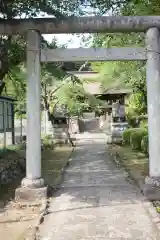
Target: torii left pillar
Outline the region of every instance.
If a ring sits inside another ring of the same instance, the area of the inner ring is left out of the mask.
[[[30,30],[27,34],[27,133],[26,156],[26,177],[22,180],[21,187],[16,190],[16,199],[30,200],[34,201],[38,199],[38,200],[47,197],[47,188],[44,184],[44,180],[41,177],[41,118],[40,111],[41,100],[40,69],[40,57],[41,51],[40,36],[39,32],[34,30]]]

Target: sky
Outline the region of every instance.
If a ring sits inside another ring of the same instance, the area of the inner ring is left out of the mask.
[[[81,35],[77,36],[76,34],[72,35],[74,34],[45,34],[43,35],[45,39],[49,42],[53,41],[51,40],[55,38],[56,38],[58,42],[59,45],[67,44],[67,47],[70,48],[77,48],[82,47],[81,43],[81,39],[83,35]]]

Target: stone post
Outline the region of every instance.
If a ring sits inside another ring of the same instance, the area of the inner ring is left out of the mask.
[[[44,182],[41,176],[41,126],[40,105],[41,101],[40,70],[40,33],[34,30],[30,30],[27,34],[27,129],[26,162],[26,177],[22,181],[22,185],[21,189],[17,190],[18,197],[23,198],[31,199],[35,200],[35,198],[46,197],[46,189],[44,186]],[[27,189],[27,194],[25,193]]]
[[[146,178],[145,183],[144,194],[151,200],[160,200],[160,32],[158,28],[149,28],[146,34],[147,59],[147,70],[146,74],[147,82],[147,90],[148,112],[148,121],[149,141],[149,177]]]

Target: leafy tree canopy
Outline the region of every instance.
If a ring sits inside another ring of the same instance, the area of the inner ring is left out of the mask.
[[[27,18],[31,18],[39,16],[45,16],[50,15],[57,18],[64,19],[68,16],[74,16],[83,15],[84,4],[90,5],[90,1],[80,0],[68,0],[64,1],[50,0],[34,0],[36,1],[28,0],[25,1],[21,0],[0,0],[0,19]],[[0,92],[1,95],[5,85],[4,77],[11,71],[11,69],[20,64],[24,63],[25,59],[25,52],[26,44],[24,36],[0,36]]]
[[[28,0],[25,1],[21,0],[0,0],[0,18],[4,19],[23,18],[31,18],[33,17],[50,15],[60,19],[64,19],[69,16],[77,16],[87,14],[91,14],[91,12],[95,12],[99,14],[110,13],[110,14],[129,15],[160,15],[160,0],[148,0],[150,1],[142,0],[67,0],[63,1],[51,0],[34,0],[36,1]],[[26,44],[24,36],[0,36],[0,94],[5,93],[5,89],[10,92],[21,102],[25,101],[24,99],[26,86],[25,63],[25,52]],[[102,81],[104,85],[107,85],[114,82],[115,85],[118,85],[118,82],[131,85],[134,89],[140,93],[146,103],[145,65],[146,63],[130,62],[117,62],[113,63],[103,63],[93,64],[91,68],[101,70]],[[92,45],[97,47],[124,46],[136,45],[140,46],[144,46],[143,34],[137,34],[94,34],[93,37]],[[42,87],[51,86],[54,78],[54,83],[58,84],[59,80],[64,78],[69,64],[69,67],[77,68],[77,64],[69,63],[66,64],[62,63],[56,64],[44,64],[42,67]],[[46,45],[50,48],[55,48],[59,45],[55,40],[49,45],[42,37],[42,45]],[[80,86],[78,86],[76,91],[81,92],[80,89],[83,91]],[[47,99],[49,92],[51,90],[47,90]]]
[[[92,69],[100,72],[101,76],[99,80],[101,81],[104,88],[117,87],[132,87],[134,94],[129,101],[129,104],[133,111],[129,111],[136,114],[145,113],[147,110],[147,102],[146,79],[146,71],[145,62],[130,62],[119,61],[115,62],[109,62],[103,63],[105,62],[92,63]],[[104,47],[108,48],[113,47],[135,47],[139,46],[144,47],[145,43],[144,41],[145,37],[144,33],[132,33],[128,34],[120,33],[114,34],[92,34],[92,47]],[[160,11],[160,2],[157,0],[152,0],[148,1],[142,0],[136,1],[129,1],[121,5],[117,10],[118,15],[159,15]]]

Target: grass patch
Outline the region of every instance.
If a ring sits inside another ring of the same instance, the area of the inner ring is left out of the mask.
[[[138,173],[138,175],[142,176],[143,178],[148,175],[148,160],[145,154],[141,152],[134,150],[129,146],[123,146],[113,144],[108,147],[109,148],[111,152],[116,153],[117,155],[120,159],[120,161],[127,170],[130,171]]]
[[[18,161],[22,162],[21,161],[23,157],[22,154],[19,154],[24,151],[25,151],[25,146],[23,145],[12,145],[5,148],[0,148],[0,170],[9,166],[12,164],[14,164],[14,162],[18,160]]]
[[[134,176],[134,179],[140,181],[138,180],[142,180],[144,184],[144,181],[146,176],[149,176],[149,168],[148,159],[144,153],[134,150],[132,150],[130,146],[117,145],[113,144],[107,147],[112,153],[116,154],[119,158],[120,162],[128,172],[132,172],[132,176]],[[160,214],[160,201],[153,201],[153,205],[158,213]]]
[[[42,176],[44,179],[46,184],[50,185],[52,186],[56,184],[58,178],[60,177],[61,173],[61,169],[66,166],[67,163],[70,157],[72,151],[72,147],[71,147],[68,145],[64,145],[60,146],[57,146],[53,149],[44,149],[42,152]]]
[[[22,144],[19,144],[15,145],[8,146],[5,148],[0,148],[0,159],[6,157],[10,156],[12,154],[18,154],[19,151],[24,149],[25,147],[23,144],[21,145]]]
[[[63,145],[59,146],[54,146],[54,148],[50,148],[46,147],[42,150],[42,176],[44,179],[46,184],[50,185],[54,185],[61,174],[61,170],[67,163],[72,151],[72,147],[71,147],[67,145]],[[10,164],[14,164],[14,161],[17,160],[21,163],[21,160],[25,165],[25,146],[21,145],[13,145],[15,146],[10,146],[5,149],[0,150],[0,169],[9,166]],[[20,186],[22,177],[24,177],[25,176],[21,176],[17,179],[15,179],[15,181],[5,185],[1,186],[0,197],[0,208],[3,207],[6,202],[11,199],[14,199],[14,193],[16,188]]]
[[[8,146],[4,149],[5,148],[0,148],[0,171],[7,168],[12,165],[13,165],[17,162],[19,162],[21,165],[25,166],[25,145],[10,145],[12,146]],[[14,198],[15,189],[20,185],[21,181],[21,180],[25,175],[25,171],[24,173],[20,173],[19,177],[11,182],[0,186],[0,208],[3,208],[6,203],[11,199],[15,199]]]

